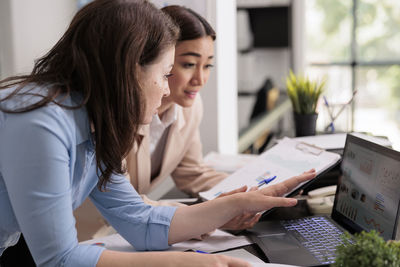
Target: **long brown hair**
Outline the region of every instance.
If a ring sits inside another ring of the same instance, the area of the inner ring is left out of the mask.
[[[180,35],[178,41],[194,40],[203,37],[210,36],[214,41],[216,38],[216,34],[214,30],[210,24],[200,15],[194,11],[190,9],[183,6],[173,5],[162,8],[162,11],[170,16],[175,23],[179,26],[180,30]]]
[[[66,32],[54,47],[44,56],[36,61],[32,72],[28,75],[10,77],[0,82],[0,89],[17,86],[16,90],[10,95],[0,101],[4,101],[18,94],[27,84],[46,85],[51,85],[51,90],[36,103],[18,110],[8,110],[0,109],[5,112],[25,112],[36,109],[52,102],[66,108],[75,108],[86,107],[89,119],[95,129],[95,138],[96,161],[99,172],[99,187],[104,189],[113,172],[121,174],[125,172],[121,163],[134,143],[138,127],[142,120],[145,107],[145,102],[138,77],[138,65],[144,66],[155,62],[162,53],[168,48],[175,45],[179,32],[178,28],[170,18],[146,0],[96,0],[81,9],[75,16]],[[82,93],[83,99],[82,103],[75,107],[67,107],[55,98],[62,96],[67,96],[73,91]]]

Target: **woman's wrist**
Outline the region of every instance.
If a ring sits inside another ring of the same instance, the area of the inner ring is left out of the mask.
[[[237,193],[228,197],[233,198],[231,199],[231,203],[229,203],[230,207],[233,207],[234,216],[236,216],[241,214],[245,211],[246,207],[246,204],[245,193]]]

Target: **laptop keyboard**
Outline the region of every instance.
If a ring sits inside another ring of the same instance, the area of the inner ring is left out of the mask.
[[[344,232],[340,230],[325,217],[311,217],[307,218],[303,218],[299,219],[282,221],[283,226],[290,232],[295,235],[305,248],[322,264],[330,264],[335,262],[335,256],[336,246],[343,243],[341,237]]]

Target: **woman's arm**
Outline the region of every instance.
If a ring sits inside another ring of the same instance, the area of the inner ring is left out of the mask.
[[[72,193],[71,173],[75,165],[70,159],[76,155],[74,150],[76,135],[73,122],[60,107],[54,105],[50,105],[30,112],[15,114],[7,114],[7,119],[0,133],[1,145],[0,154],[1,174],[7,189],[9,205],[13,210],[9,212],[2,210],[2,216],[14,217],[15,225],[10,227],[23,233],[30,251],[35,261],[38,266],[93,266],[102,252],[103,248],[92,246],[80,246],[76,237],[75,222],[72,212],[73,201],[71,197]]]
[[[274,207],[288,207],[296,205],[297,200],[292,198],[285,198],[281,196],[290,191],[302,183],[315,177],[316,175],[315,170],[311,170],[298,176],[293,177],[283,182],[255,191],[234,194],[195,205],[180,208],[176,211],[171,223],[168,242],[171,244],[192,238],[220,227],[236,216],[248,212],[253,213],[268,210]]]

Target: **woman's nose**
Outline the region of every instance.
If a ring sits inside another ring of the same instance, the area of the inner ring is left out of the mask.
[[[202,86],[204,85],[205,81],[205,76],[204,71],[200,68],[198,69],[197,69],[193,76],[192,81],[193,85]]]
[[[164,88],[164,93],[163,97],[168,97],[170,94],[170,89],[168,85]]]

